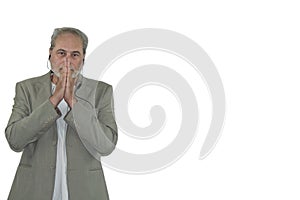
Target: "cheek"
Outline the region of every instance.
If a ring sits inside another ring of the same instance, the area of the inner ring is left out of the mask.
[[[79,60],[73,63],[74,67],[78,70],[81,69],[82,65],[83,67],[83,60]]]
[[[54,68],[58,68],[62,66],[64,64],[64,60],[56,57],[55,56],[51,56],[50,61],[52,67]]]

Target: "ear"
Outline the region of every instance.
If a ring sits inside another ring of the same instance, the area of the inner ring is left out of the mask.
[[[49,48],[49,55],[48,60],[50,60],[52,52],[51,48],[50,50]]]

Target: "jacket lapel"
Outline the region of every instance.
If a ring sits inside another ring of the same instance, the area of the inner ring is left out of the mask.
[[[50,98],[51,94],[51,81],[50,76],[51,76],[50,72],[38,78],[33,84],[33,90],[35,91],[31,91],[32,97],[32,108],[34,109],[38,106],[40,105],[48,99]]]
[[[51,97],[52,93],[51,76],[51,72],[48,72],[48,73],[36,79],[36,80],[33,84],[33,90],[35,90],[31,92],[32,96],[32,108],[34,109],[46,101]],[[54,145],[55,146],[57,142],[57,127],[55,122],[54,125],[49,129],[53,129],[53,131],[51,131],[53,134],[52,141],[52,145]]]

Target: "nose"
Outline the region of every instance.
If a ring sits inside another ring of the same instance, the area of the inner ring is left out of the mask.
[[[67,54],[65,58],[65,67],[69,68],[71,64],[70,61],[71,61],[70,54]]]

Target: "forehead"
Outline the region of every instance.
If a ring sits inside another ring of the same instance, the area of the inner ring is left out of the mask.
[[[80,37],[71,33],[63,33],[59,35],[58,35],[55,41],[55,45],[54,49],[62,49],[70,51],[82,51],[83,47],[83,43]]]

